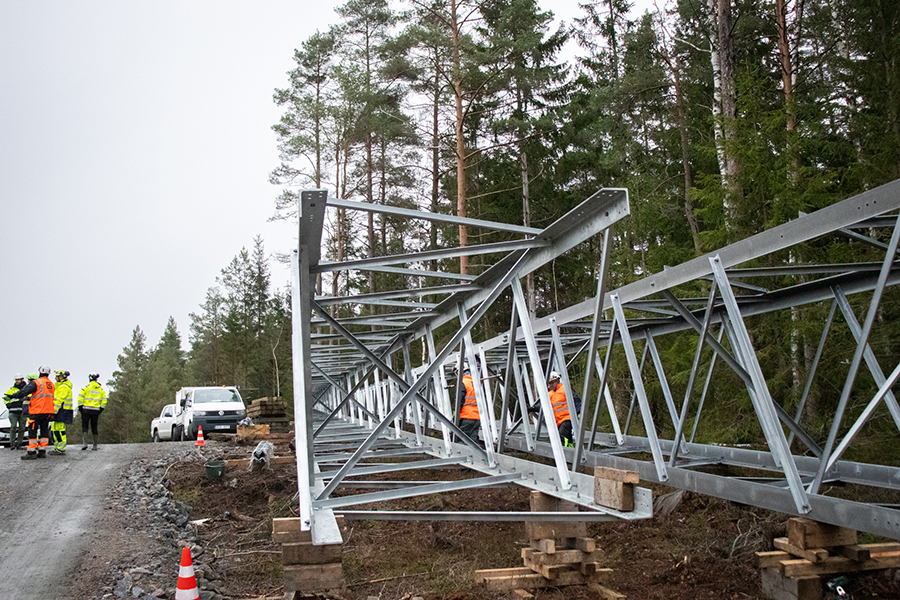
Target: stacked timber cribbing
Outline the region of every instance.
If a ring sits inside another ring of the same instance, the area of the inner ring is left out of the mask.
[[[251,418],[255,425],[268,425],[270,433],[288,433],[291,429],[291,423],[287,417],[283,400],[281,397],[264,397],[252,401],[247,411],[247,416]]]
[[[306,593],[326,591],[340,593],[343,587],[342,566],[342,544],[313,545],[310,531],[302,531],[302,518],[275,518],[273,522],[273,542],[282,544],[282,559],[284,575],[284,587],[285,597]],[[343,532],[343,517],[337,516],[338,525]]]
[[[625,596],[602,585],[612,575],[612,569],[601,568],[600,555],[594,539],[587,536],[586,523],[582,521],[559,522],[555,521],[526,521],[526,532],[530,540],[530,547],[522,549],[523,567],[503,569],[480,570],[476,572],[476,581],[495,591],[514,591],[524,599],[532,596],[525,590],[546,587],[557,587],[571,585],[587,585],[603,599],[624,600]],[[530,499],[532,512],[576,512],[579,508],[576,504],[533,490]]]
[[[805,518],[793,518],[788,521],[788,538],[775,538],[774,545],[778,550],[767,552],[758,552],[757,556],[761,570],[763,593],[772,600],[823,600],[825,592],[823,581],[840,574],[872,570],[900,568],[900,543],[857,544],[857,531],[848,528],[816,522]]]

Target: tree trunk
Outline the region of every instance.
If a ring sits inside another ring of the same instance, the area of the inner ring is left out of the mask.
[[[460,26],[457,15],[457,0],[450,0],[451,12],[453,85],[455,101],[455,120],[457,179],[457,216],[466,218],[466,177],[465,168],[466,164],[465,143],[463,132],[463,98],[460,47]],[[459,229],[459,245],[465,248],[468,244],[467,226],[460,224]],[[468,275],[468,256],[462,255],[460,259],[460,274]]]
[[[672,68],[676,102],[676,108],[681,144],[682,162],[684,173],[684,198],[685,214],[690,228],[696,256],[702,255],[698,222],[694,213],[691,191],[692,187],[691,166],[689,152],[689,140],[687,126],[686,111],[680,77],[680,61],[676,60]]]
[[[724,209],[726,230],[730,238],[737,235],[737,227],[740,195],[739,174],[739,163],[734,154],[736,107],[734,42],[732,34],[731,0],[708,0],[710,24],[711,60],[714,79],[714,95],[713,114],[715,118],[715,134],[719,166],[725,192]]]
[[[521,150],[521,139],[520,141],[520,165],[522,185],[523,209],[523,224],[526,228],[531,226],[530,194],[527,156],[523,148]],[[531,272],[526,275],[526,302],[531,320],[534,320],[536,315],[535,304],[535,293],[534,274]]]
[[[794,54],[791,50],[790,28],[787,22],[787,0],[775,0],[775,11],[777,34],[777,45],[779,53],[785,108],[787,119],[786,128],[788,132],[788,147],[790,155],[790,178],[793,184],[799,183],[800,177],[800,166],[799,151],[795,137],[793,133],[796,127],[796,116],[794,103],[793,90],[796,79],[796,68],[794,64]],[[797,11],[793,26],[798,27],[799,13],[802,9],[802,0],[797,0]]]
[[[431,142],[432,158],[432,169],[431,212],[435,213],[439,212],[440,174],[440,156],[439,152],[440,132],[439,112],[441,83],[437,73],[435,73],[433,93],[432,116],[432,138]],[[437,223],[433,221],[430,224],[430,248],[435,251],[438,247],[438,232]],[[437,260],[431,260],[428,267],[433,271],[437,271]]]

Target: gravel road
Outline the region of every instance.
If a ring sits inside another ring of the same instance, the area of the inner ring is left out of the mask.
[[[3,576],[0,586],[0,597],[7,598],[44,600],[65,597],[69,574],[78,564],[89,543],[93,524],[102,512],[103,500],[122,467],[144,452],[145,444],[103,446],[97,451],[80,451],[80,445],[71,447],[63,457],[49,455],[46,459],[31,461],[19,460],[24,452],[0,448],[0,572]]]
[[[190,442],[181,443],[101,445],[98,451],[80,451],[80,445],[71,445],[65,456],[28,461],[19,459],[24,452],[0,448],[0,599],[31,600],[82,600],[86,598],[136,598],[145,594],[131,594],[134,575],[119,573],[118,564],[147,559],[152,552],[174,551],[168,546],[189,545],[182,538],[191,538],[188,525],[183,531],[168,530],[169,542],[162,545],[153,541],[170,520],[185,526],[184,507],[175,507],[159,481],[166,465],[195,451]],[[111,577],[120,580],[116,589],[100,584]],[[158,498],[152,511],[144,504],[148,497]],[[173,559],[172,579],[177,575],[177,559]],[[204,591],[206,598],[218,596]]]

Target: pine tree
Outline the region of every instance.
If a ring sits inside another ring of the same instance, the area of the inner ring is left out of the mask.
[[[100,421],[104,438],[114,442],[132,442],[142,440],[141,431],[146,428],[143,419],[147,412],[147,401],[146,397],[147,375],[145,370],[148,360],[148,354],[146,348],[146,337],[138,325],[132,332],[131,342],[116,359],[119,369],[114,372],[110,383],[111,389],[108,400],[107,409]]]

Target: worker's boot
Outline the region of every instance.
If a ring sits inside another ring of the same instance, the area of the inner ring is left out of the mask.
[[[24,455],[20,457],[23,460],[36,460],[38,457],[36,453],[34,452],[29,451]]]
[[[94,451],[98,450],[98,434],[92,434],[93,436],[93,445],[92,450]]]
[[[81,448],[81,450],[87,450],[88,446],[88,435],[86,430],[83,430],[82,434],[83,438],[83,444]]]
[[[37,458],[45,458],[47,457],[46,450],[42,448],[38,450],[37,454]]]

